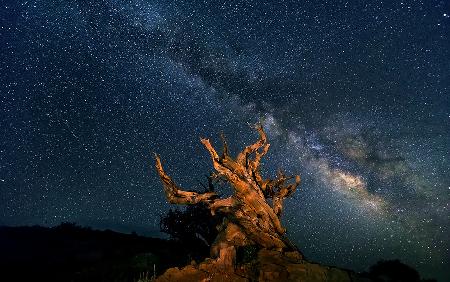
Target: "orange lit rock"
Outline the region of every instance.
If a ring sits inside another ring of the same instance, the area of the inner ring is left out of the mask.
[[[248,263],[237,265],[231,269],[218,268],[215,260],[209,259],[197,266],[187,266],[181,269],[175,268],[167,270],[164,274],[157,278],[157,281],[231,281],[274,281],[272,282],[285,281],[329,282],[368,282],[368,280],[361,278],[356,274],[350,271],[314,264],[302,259],[300,254],[287,253],[271,250],[261,249],[255,259]]]

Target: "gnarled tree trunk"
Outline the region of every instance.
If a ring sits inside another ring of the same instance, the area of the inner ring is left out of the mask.
[[[223,223],[219,228],[220,232],[211,249],[211,255],[216,258],[219,265],[230,268],[234,263],[237,247],[256,244],[262,248],[280,250],[291,250],[296,247],[292,246],[285,236],[285,231],[280,222],[284,198],[290,196],[296,189],[300,182],[300,176],[288,177],[279,171],[276,179],[263,179],[260,172],[260,166],[261,158],[268,152],[269,146],[265,133],[261,125],[257,125],[256,129],[260,135],[257,142],[247,147],[234,158],[229,155],[227,143],[222,134],[223,151],[220,157],[208,139],[201,139],[201,141],[210,154],[215,171],[213,177],[222,179],[228,182],[234,191],[233,195],[225,199],[219,198],[215,192],[200,193],[191,191],[186,191],[177,186],[164,170],[159,156],[155,154],[156,162],[156,169],[163,184],[168,201],[174,204],[196,204],[201,202],[206,203],[213,215],[218,212],[223,213],[226,217]],[[293,178],[293,183],[286,183]],[[271,204],[266,200],[271,198]]]

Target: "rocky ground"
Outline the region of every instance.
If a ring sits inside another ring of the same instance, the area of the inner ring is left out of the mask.
[[[157,278],[158,282],[181,281],[225,281],[229,282],[260,281],[302,281],[321,282],[328,281],[339,282],[372,281],[366,278],[363,278],[351,271],[337,268],[324,266],[319,264],[311,263],[303,259],[302,255],[298,252],[281,252],[270,250],[262,249],[257,252],[256,257],[247,262],[239,264],[236,267],[224,265],[219,261],[211,259],[207,259],[198,265],[194,262],[189,265],[182,268],[170,268],[162,275]]]

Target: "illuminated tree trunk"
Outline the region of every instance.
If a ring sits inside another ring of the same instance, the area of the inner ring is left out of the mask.
[[[169,202],[175,204],[196,204],[201,202],[206,203],[213,215],[220,212],[226,216],[222,225],[218,227],[220,232],[211,249],[211,254],[219,264],[229,268],[234,265],[236,251],[238,247],[255,244],[262,248],[280,250],[290,250],[294,249],[285,236],[285,230],[282,226],[280,221],[283,205],[283,200],[295,191],[300,182],[300,176],[288,177],[279,171],[276,179],[263,179],[260,172],[260,166],[261,158],[267,153],[269,146],[265,133],[261,125],[257,125],[256,129],[260,135],[257,142],[247,147],[234,158],[229,155],[227,143],[223,135],[221,136],[223,144],[223,151],[220,157],[208,139],[201,139],[201,141],[210,154],[215,171],[212,177],[227,181],[234,191],[233,195],[225,199],[219,198],[215,192],[200,193],[191,191],[186,191],[177,186],[164,170],[159,156],[155,154],[156,162],[156,169],[163,184],[166,196]],[[295,180],[290,184],[285,183],[292,179]],[[271,198],[271,204],[266,200]]]

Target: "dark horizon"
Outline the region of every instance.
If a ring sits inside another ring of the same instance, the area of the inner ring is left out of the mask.
[[[8,226],[0,225],[0,246],[4,251],[0,256],[0,261],[3,266],[3,277],[23,281],[34,279],[50,281],[59,281],[63,279],[70,279],[74,281],[109,281],[113,279],[123,279],[123,281],[134,281],[145,273],[150,273],[153,264],[158,265],[156,275],[161,275],[169,267],[182,267],[187,262],[193,259],[198,262],[209,256],[209,246],[189,243],[180,238],[173,237],[168,234],[163,239],[139,234],[133,231],[128,234],[109,229],[92,228],[88,226],[82,226],[72,222],[64,222],[54,227],[47,227],[39,225],[27,226]],[[352,269],[342,269],[376,281],[380,279],[394,279],[389,281],[427,282],[438,281],[430,277],[424,278],[422,273],[397,259],[385,260],[381,259],[359,272]],[[309,262],[322,265],[320,261],[314,261],[304,258]],[[26,273],[22,273],[22,269],[27,269]],[[325,267],[335,267],[333,264]]]
[[[85,224],[80,224],[74,221],[66,222],[63,221],[58,224],[50,225],[41,224],[37,224],[7,225],[0,222],[0,227],[19,227],[17,228],[26,227],[32,227],[55,228],[64,224],[74,224],[82,228],[90,228],[94,230],[103,231],[108,230],[125,234],[130,234],[135,233],[140,236],[146,237],[166,239],[170,236],[157,229],[151,229],[147,227],[143,226],[122,225],[122,227],[116,223],[107,223]]]

